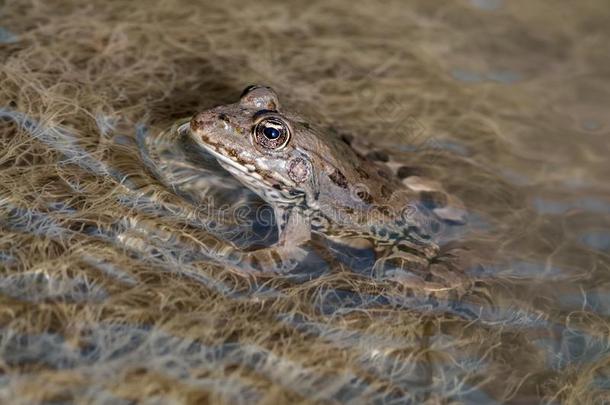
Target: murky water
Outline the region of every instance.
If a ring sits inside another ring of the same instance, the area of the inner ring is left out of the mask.
[[[0,397],[2,403],[385,403],[610,404],[610,114],[610,9],[603,0],[568,3],[489,0],[434,2],[422,1],[372,3],[315,2],[304,5],[158,1],[144,7],[136,3],[6,2],[0,9],[0,238]],[[294,273],[275,277],[245,277],[236,273],[220,252],[229,245],[248,250],[272,244],[276,239],[272,209],[176,132],[177,124],[199,110],[235,100],[244,86],[252,82],[271,84],[291,108],[300,110],[323,128],[372,141],[408,165],[420,168],[465,202],[470,222],[446,232],[443,243],[461,247],[470,260],[461,270],[469,281],[467,289],[430,295],[371,276],[372,255],[316,237],[309,245],[312,252]]]

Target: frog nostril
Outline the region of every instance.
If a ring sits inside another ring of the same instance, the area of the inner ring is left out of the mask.
[[[196,130],[200,129],[204,126],[205,122],[203,118],[201,117],[196,117],[196,118],[191,120],[190,125],[190,126],[192,130]]]

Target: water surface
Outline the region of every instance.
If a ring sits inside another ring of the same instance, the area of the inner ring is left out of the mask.
[[[60,0],[52,2],[8,2],[0,7],[0,341],[0,397],[4,403],[379,403],[600,404],[610,402],[610,168],[608,161],[610,128],[609,9],[603,0],[568,3],[486,0],[445,2],[411,1],[364,3],[315,1],[297,6],[281,2],[192,2],[180,1],[87,3]],[[180,120],[215,104],[232,102],[250,82],[272,85],[289,107],[299,109],[320,127],[363,138],[392,150],[405,164],[421,167],[467,204],[469,224],[449,231],[443,240],[466,247],[473,260],[460,270],[471,283],[461,292],[432,295],[371,277],[371,255],[317,238],[311,244],[312,253],[293,275],[254,278],[237,275],[219,252],[229,243],[244,249],[270,245],[276,237],[270,208],[173,131]]]

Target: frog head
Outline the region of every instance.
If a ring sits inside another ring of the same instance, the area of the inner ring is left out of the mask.
[[[223,167],[239,180],[269,202],[314,195],[315,181],[312,163],[303,145],[310,145],[315,142],[315,136],[294,116],[283,111],[276,93],[270,87],[254,85],[246,88],[237,103],[219,106],[195,115],[190,122],[190,134],[194,141],[215,157]]]

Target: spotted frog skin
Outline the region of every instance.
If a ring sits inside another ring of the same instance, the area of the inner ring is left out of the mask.
[[[259,195],[274,208],[279,235],[278,243],[270,247],[251,252],[238,252],[238,268],[249,272],[280,273],[292,270],[304,256],[303,246],[314,232],[342,243],[372,246],[378,256],[373,271],[383,271],[389,260],[400,259],[401,265],[393,269],[426,269],[440,253],[435,238],[443,229],[445,223],[462,221],[459,202],[442,191],[439,184],[405,173],[406,167],[396,166],[402,176],[398,176],[388,167],[387,156],[378,151],[371,151],[366,155],[358,152],[348,140],[330,132],[321,132],[296,113],[283,109],[275,91],[269,87],[254,85],[244,90],[238,102],[213,108],[195,115],[190,122],[190,135],[195,142],[215,157],[222,166],[241,182]]]

